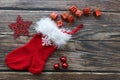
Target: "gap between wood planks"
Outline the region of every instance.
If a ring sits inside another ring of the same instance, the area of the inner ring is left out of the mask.
[[[107,70],[103,71],[105,70],[99,71],[100,70],[93,71],[89,70],[83,71],[85,70],[58,70],[60,71],[52,70],[44,70],[41,72],[71,72],[69,73],[73,72],[86,73],[120,73],[120,71],[114,71],[112,70],[110,71],[111,70]],[[26,70],[19,71],[9,70],[0,70],[0,72],[12,72],[10,73],[14,72],[12,73],[17,72],[29,72]]]
[[[25,8],[13,7],[0,7],[0,10],[21,10],[34,11],[66,11],[66,9],[62,8],[64,9],[51,8]],[[100,10],[103,12],[111,12],[120,13],[120,11],[110,11]]]

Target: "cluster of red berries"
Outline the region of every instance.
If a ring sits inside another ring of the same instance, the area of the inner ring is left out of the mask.
[[[60,61],[63,63],[61,65],[63,69],[67,69],[68,67],[67,58],[64,56],[60,57]],[[59,70],[60,68],[60,64],[59,63],[55,63],[53,66],[55,70]]]
[[[80,18],[84,13],[85,17],[86,15],[89,16],[91,12],[91,9],[88,7],[86,7],[82,10],[81,11],[78,7],[77,9],[77,6],[73,5],[69,7],[69,11],[73,14],[70,14],[66,12],[64,12],[60,15],[62,19],[59,19],[58,21],[57,18],[58,20],[58,14],[55,12],[51,13],[50,17],[54,20],[56,20],[57,20],[56,22],[58,27],[61,28],[64,24],[62,20],[68,21],[69,23],[73,23],[75,21],[74,17],[75,15],[76,17]],[[96,17],[99,17],[101,14],[101,10],[98,8],[93,11],[93,15]],[[74,15],[74,16],[73,16],[73,15]]]

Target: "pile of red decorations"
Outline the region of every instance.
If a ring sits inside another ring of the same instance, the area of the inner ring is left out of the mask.
[[[61,67],[64,69],[67,69],[68,67],[67,59],[66,56],[62,56],[61,58],[60,56],[60,60],[62,64],[61,63]],[[53,66],[55,70],[59,70],[60,68],[60,64],[59,63],[55,63]]]
[[[92,12],[90,8],[88,7],[86,7],[82,10],[78,8],[76,7],[78,6],[73,5],[69,7],[69,9],[70,13],[64,12],[61,14],[60,15],[61,19],[58,19],[59,17],[57,13],[56,12],[52,12],[50,15],[51,19],[54,19],[52,20],[56,21],[57,24],[60,29],[64,24],[63,20],[64,21],[67,21],[69,23],[73,23],[75,20],[75,16],[79,18],[83,15],[85,16],[89,16],[91,13]],[[98,7],[97,9],[93,10],[93,15],[96,17],[100,17],[101,15],[101,11]]]

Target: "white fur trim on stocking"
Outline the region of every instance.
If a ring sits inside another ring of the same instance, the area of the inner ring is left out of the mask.
[[[47,38],[51,40],[54,44],[55,45],[58,47],[60,47],[66,44],[66,43],[70,38],[71,40],[71,35],[66,33],[64,33],[60,30],[62,29],[59,29],[56,23],[52,20],[50,19],[52,18],[43,18],[41,19],[36,23],[37,25],[36,24],[35,29],[37,33],[41,33],[45,36],[47,36]]]

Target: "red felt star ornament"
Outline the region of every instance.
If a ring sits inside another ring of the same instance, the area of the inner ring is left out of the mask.
[[[29,32],[28,29],[32,23],[32,21],[23,21],[22,17],[19,15],[18,16],[15,23],[12,23],[8,25],[13,31],[14,29],[14,37],[15,39],[22,35],[29,36]]]

